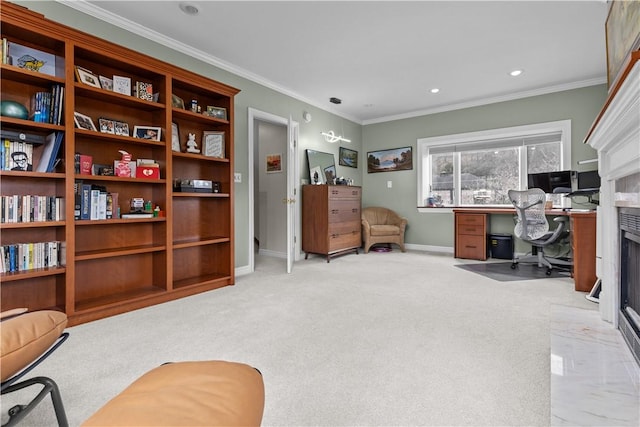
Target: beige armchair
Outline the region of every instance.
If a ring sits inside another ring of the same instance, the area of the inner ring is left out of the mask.
[[[368,207],[362,209],[361,221],[362,225],[362,237],[364,241],[364,252],[367,253],[372,245],[380,243],[394,243],[398,245],[402,252],[406,252],[404,244],[404,237],[407,220],[391,210],[383,207]]]

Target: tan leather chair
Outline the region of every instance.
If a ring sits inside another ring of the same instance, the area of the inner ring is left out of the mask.
[[[372,245],[382,243],[397,244],[400,248],[402,252],[406,252],[404,241],[405,230],[407,223],[407,219],[399,216],[397,213],[390,209],[382,207],[368,207],[362,209],[361,219],[362,227],[362,236],[364,243],[364,252],[367,253]]]

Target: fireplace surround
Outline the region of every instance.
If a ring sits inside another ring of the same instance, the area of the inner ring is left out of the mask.
[[[636,208],[634,212],[640,211],[640,50],[631,54],[622,74],[622,78],[611,91],[603,109],[586,138],[585,142],[598,151],[598,170],[601,177],[600,202],[598,209],[598,221],[596,273],[602,284],[599,296],[599,307],[601,318],[611,323],[622,331],[632,329],[623,308],[621,283],[623,276],[621,257],[622,239],[626,236],[621,229],[621,212],[628,213],[627,208]],[[634,252],[631,264],[639,264],[639,252]],[[636,334],[636,340],[631,342],[630,347],[638,341]]]

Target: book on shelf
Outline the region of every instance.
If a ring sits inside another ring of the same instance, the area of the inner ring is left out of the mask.
[[[151,218],[155,217],[153,213],[145,212],[130,212],[128,213],[122,214],[121,217],[125,219],[136,219]]]
[[[64,136],[64,132],[53,132],[46,137],[44,146],[36,171],[41,172],[53,172],[55,167],[57,158]]]
[[[33,171],[33,144],[17,139],[15,140],[7,138],[3,138],[0,153],[0,170],[25,171]]]
[[[91,155],[81,154],[79,156],[79,174],[84,175],[91,175],[92,173],[92,168],[93,160]]]

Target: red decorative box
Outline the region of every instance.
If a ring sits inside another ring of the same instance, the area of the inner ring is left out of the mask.
[[[136,178],[153,179],[160,179],[160,170],[158,166],[153,166],[139,165],[136,169]]]

